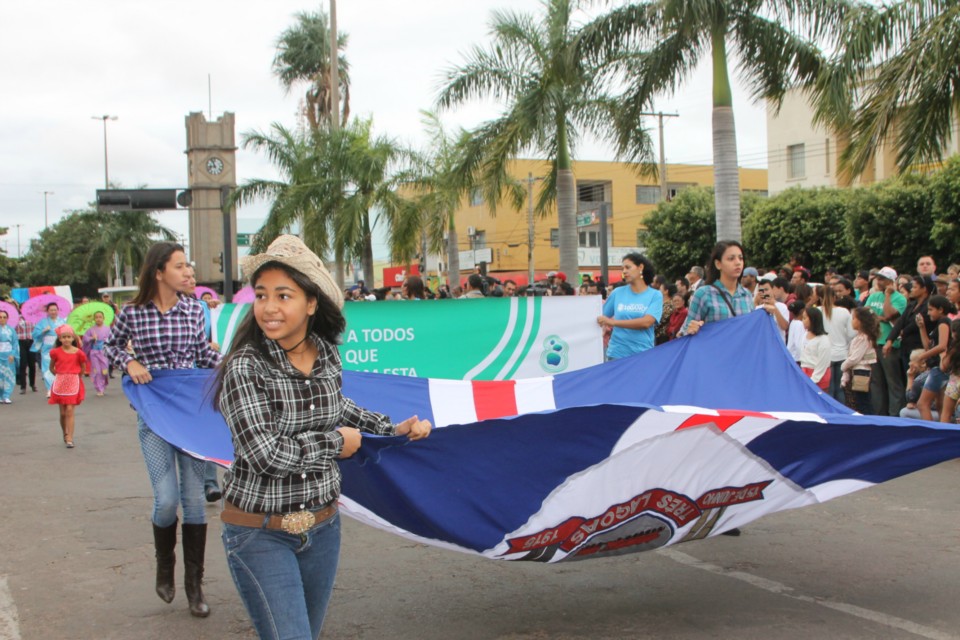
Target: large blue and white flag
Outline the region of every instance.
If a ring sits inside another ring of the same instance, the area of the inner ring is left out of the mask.
[[[344,477],[341,506],[346,513],[372,525],[425,543],[498,559],[548,562],[624,554],[710,536],[781,510],[816,504],[960,456],[960,431],[954,426],[854,414],[821,392],[794,364],[766,313],[706,325],[697,336],[675,341],[634,357],[552,377],[512,381],[451,381],[344,372],[344,394],[367,408],[384,412],[397,421],[416,414],[440,427],[427,440],[365,436],[359,453],[340,464]],[[195,455],[228,463],[233,458],[228,429],[201,390],[211,375],[207,371],[160,372],[150,385],[123,384],[133,404],[160,436]]]

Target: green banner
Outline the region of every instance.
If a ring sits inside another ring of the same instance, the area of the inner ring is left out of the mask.
[[[601,306],[600,296],[574,296],[568,297],[495,298],[453,300],[357,302],[347,303],[344,309],[347,325],[340,351],[344,369],[401,375],[456,379],[499,380],[543,376],[594,365],[603,361],[601,332],[596,322]],[[236,325],[250,305],[220,305],[214,325],[214,338],[226,351]]]

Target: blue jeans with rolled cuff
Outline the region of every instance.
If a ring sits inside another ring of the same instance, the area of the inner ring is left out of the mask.
[[[292,534],[278,530],[222,524],[222,538],[231,575],[256,630],[261,640],[316,640],[320,634],[333,587],[338,565],[341,534],[340,516],[339,512],[302,534]]]
[[[206,524],[204,486],[204,475],[206,462],[192,457],[179,451],[152,431],[138,414],[138,433],[142,451],[153,491],[154,500],[152,516],[152,522],[159,527],[168,527],[176,521],[178,506],[182,506],[184,524]]]

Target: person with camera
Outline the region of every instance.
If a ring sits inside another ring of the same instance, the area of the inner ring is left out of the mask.
[[[755,299],[755,307],[757,311],[762,310],[770,314],[776,321],[782,338],[786,343],[786,337],[789,326],[789,311],[786,305],[775,298],[773,287],[773,279],[768,279],[764,278],[759,280],[757,286],[757,291]]]
[[[463,295],[461,295],[459,299],[483,298],[485,297],[484,290],[484,281],[482,276],[477,273],[472,273],[467,279]]]

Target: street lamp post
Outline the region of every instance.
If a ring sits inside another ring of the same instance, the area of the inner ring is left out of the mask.
[[[24,225],[20,224],[13,225],[17,228],[17,255],[18,259],[22,258],[21,247],[20,232],[20,228]]]
[[[92,119],[97,120],[103,120],[104,153],[105,188],[109,190],[108,154],[107,147],[107,120],[117,120],[118,116],[105,114],[101,116],[91,116]]]
[[[44,228],[46,229],[48,226],[48,195],[52,195],[56,192],[50,191],[43,191],[44,199]]]

